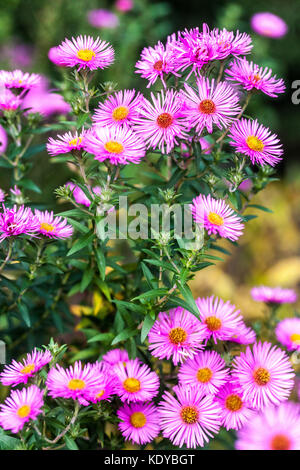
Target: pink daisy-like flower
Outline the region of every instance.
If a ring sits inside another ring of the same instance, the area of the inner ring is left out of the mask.
[[[30,387],[12,391],[10,395],[0,407],[0,425],[4,430],[9,430],[13,433],[18,433],[23,428],[24,424],[32,420],[36,420],[38,415],[42,413],[43,397],[44,392],[35,385],[31,385]]]
[[[290,351],[296,350],[300,350],[300,318],[285,318],[277,324],[275,331],[276,337],[278,341]]]
[[[241,450],[300,450],[300,405],[292,402],[286,402],[277,407],[273,406],[268,407],[264,411],[254,415],[244,427],[237,433],[237,440],[235,444],[236,449]]]
[[[35,210],[35,216],[38,220],[39,224],[38,232],[46,237],[58,239],[61,238],[68,238],[72,236],[73,232],[73,227],[67,223],[67,219],[59,216],[54,216],[53,212]]]
[[[293,303],[297,301],[297,296],[296,292],[292,289],[284,289],[280,287],[275,287],[275,288],[264,286],[260,286],[252,288],[251,293],[252,298],[256,301],[274,304]]]
[[[5,153],[7,147],[8,139],[7,134],[4,128],[0,125],[0,155],[4,153]]]
[[[26,235],[35,236],[39,228],[39,223],[36,217],[34,217],[32,212],[30,208],[25,208],[23,205],[21,206],[14,205],[13,208],[8,208],[3,205],[3,213],[0,212],[0,243],[6,238],[11,236]]]
[[[121,363],[115,366],[114,369],[116,379],[115,388],[115,393],[120,397],[121,401],[133,402],[146,401],[150,400],[157,395],[159,387],[159,379],[156,373],[152,371],[147,365],[141,364],[139,360],[135,359],[136,360],[129,360],[125,366]]]
[[[277,97],[278,94],[284,92],[286,88],[282,79],[277,79],[276,76],[272,76],[272,69],[260,67],[252,62],[248,62],[245,58],[234,61],[230,64],[230,68],[225,71],[229,80],[241,83],[244,88],[249,91],[253,89],[259,90],[272,97]]]
[[[181,76],[176,72],[177,66],[177,61],[176,56],[171,46],[172,42],[172,37],[169,37],[166,46],[159,41],[154,47],[148,47],[143,49],[140,60],[135,65],[136,69],[135,73],[141,74],[141,77],[146,79],[149,81],[147,88],[154,84],[159,77],[166,89],[166,84],[165,79],[169,73],[177,77]]]
[[[158,436],[160,429],[157,410],[155,406],[151,404],[134,403],[129,405],[127,404],[123,405],[117,412],[117,416],[121,421],[119,424],[119,428],[125,439],[137,444],[145,444],[151,441]]]
[[[273,38],[280,38],[284,36],[288,32],[288,27],[286,23],[283,19],[276,15],[272,13],[268,12],[260,12],[253,15],[251,19],[251,27],[257,34]]]
[[[188,124],[189,128],[195,128],[197,133],[201,133],[206,128],[209,133],[212,133],[214,125],[221,129],[228,126],[241,109],[239,105],[239,99],[237,94],[229,84],[225,82],[221,82],[216,84],[214,79],[210,80],[204,77],[199,77],[197,80],[197,92],[186,83],[184,84],[185,88],[181,95],[184,102],[184,115]]]
[[[180,368],[178,374],[179,383],[183,386],[196,386],[205,394],[210,394],[214,395],[226,382],[228,379],[229,370],[225,367],[226,364],[223,358],[215,351],[201,351],[194,357],[187,360]]]
[[[26,358],[22,362],[18,362],[14,359],[10,365],[5,365],[3,372],[0,375],[0,380],[3,386],[15,386],[21,383],[27,384],[29,378],[33,376],[38,371],[52,360],[52,355],[48,350],[44,352],[37,351],[35,347],[32,353],[28,353]]]
[[[82,405],[87,406],[91,397],[96,395],[98,391],[101,391],[101,385],[103,385],[103,379],[98,368],[91,364],[82,365],[81,361],[76,361],[74,365],[66,369],[65,369],[58,365],[50,369],[46,382],[49,391],[49,395],[53,398],[61,397],[62,398],[77,400]]]
[[[135,90],[122,90],[112,95],[103,103],[99,103],[99,107],[95,111],[95,113],[92,118],[95,124],[102,126],[115,127],[125,126],[127,128],[132,126],[136,122],[139,115],[139,110],[143,100],[143,96],[138,91],[137,95]]]
[[[113,349],[109,351],[102,357],[102,361],[110,367],[114,367],[115,365],[122,364],[125,366],[126,364],[129,360],[128,352],[126,350],[120,349]]]
[[[195,300],[198,307],[202,326],[202,330],[207,340],[211,337],[215,344],[219,340],[229,340],[234,335],[239,332],[239,330],[243,322],[242,317],[239,310],[236,310],[236,307],[228,301],[224,302],[222,299],[213,296],[205,298],[199,298]]]
[[[241,33],[237,30],[235,34],[231,31],[227,31],[224,27],[222,31],[216,28],[209,33],[211,38],[215,41],[216,55],[216,60],[223,60],[227,58],[230,54],[236,56],[244,54],[249,54],[253,46],[251,37],[245,33]]]
[[[20,70],[8,71],[0,70],[0,86],[4,86],[9,89],[17,89],[28,90],[35,86],[39,84],[41,79],[40,75],[32,73],[25,73]]]
[[[48,57],[50,61],[54,63],[54,64],[59,66],[60,65],[59,54],[59,48],[56,46],[52,47],[51,47],[48,52]]]
[[[85,140],[85,149],[86,151],[95,155],[95,159],[101,162],[108,160],[111,164],[116,165],[133,163],[138,164],[145,155],[145,145],[142,139],[134,132],[130,129],[115,127],[112,128],[106,127],[95,126],[92,132],[88,134]]]
[[[243,118],[233,124],[230,130],[229,137],[231,138],[230,145],[234,146],[236,152],[249,156],[252,163],[262,165],[268,164],[274,166],[282,159],[281,156],[283,153],[282,146],[279,140],[275,134],[271,134],[270,130],[262,125],[256,120],[248,120]]]
[[[240,356],[233,359],[233,377],[239,384],[243,399],[248,401],[254,409],[261,409],[270,404],[278,405],[287,399],[293,387],[295,374],[288,357],[285,352],[277,347],[268,342],[263,343],[259,342],[254,344],[252,349],[248,346],[245,353],[241,352]]]
[[[95,369],[99,379],[99,381],[96,387],[87,392],[87,397],[92,403],[96,403],[103,400],[108,400],[109,402],[111,397],[114,393],[114,379],[111,374],[105,363],[100,362],[96,362],[93,366]]]
[[[78,66],[78,70],[85,68],[92,70],[103,69],[112,64],[114,60],[114,51],[111,45],[107,42],[101,40],[98,36],[95,41],[91,36],[82,36],[74,37],[70,40],[66,38],[58,47],[57,62],[59,65],[71,67]]]
[[[15,96],[9,89],[5,88],[0,92],[0,110],[5,111],[13,111],[17,110],[20,106],[22,102],[22,100],[20,96]]]
[[[142,106],[139,119],[135,129],[143,138],[148,146],[154,149],[158,147],[162,153],[168,153],[174,148],[175,144],[178,145],[178,139],[183,139],[187,137],[186,133],[187,127],[184,121],[182,113],[182,104],[178,93],[173,90],[167,90],[166,92],[162,91],[155,96],[152,92],[151,97],[153,104],[149,101],[145,99]]]
[[[0,187],[0,202],[3,202],[5,199],[5,193]]]
[[[133,7],[133,1],[131,0],[117,0],[115,4],[116,9],[121,12],[125,12],[130,11]]]
[[[202,225],[207,231],[209,235],[218,235],[223,238],[227,238],[235,242],[243,233],[244,225],[241,220],[227,204],[221,199],[213,199],[210,195],[206,196],[201,194],[198,197],[194,198],[190,206],[193,217],[196,223]]]
[[[47,148],[48,153],[52,156],[58,155],[60,154],[69,153],[75,150],[82,150],[84,147],[84,141],[86,134],[87,136],[87,131],[83,130],[79,133],[78,132],[74,133],[68,132],[63,135],[58,135],[56,140],[51,137],[48,139]]]
[[[148,335],[149,349],[154,357],[161,359],[171,359],[175,365],[182,362],[189,357],[193,357],[203,346],[201,343],[205,337],[201,329],[201,323],[194,315],[181,307],[177,307],[168,312],[160,312],[155,322]]]
[[[213,437],[213,433],[218,433],[220,426],[220,415],[221,411],[218,404],[213,401],[213,396],[210,395],[204,396],[203,392],[197,387],[189,387],[177,386],[173,388],[176,394],[176,398],[167,391],[163,396],[163,401],[159,403],[158,412],[159,412],[160,422],[164,437],[169,438],[174,445],[181,447],[185,444],[188,448],[203,447],[206,441],[207,443],[210,437]]]
[[[84,205],[88,208],[91,204],[91,203],[90,199],[89,199],[81,188],[75,184],[71,182],[67,182],[65,186],[69,188],[72,191],[72,195],[77,203],[80,204]],[[90,188],[92,192],[96,195],[100,195],[102,191],[100,186],[96,186],[92,188]]]
[[[248,345],[249,344],[253,344],[256,340],[256,335],[255,331],[245,325],[244,322],[240,322],[238,330],[234,335],[229,338],[229,341],[234,342],[240,344],[244,344]]]
[[[232,383],[228,382],[217,393],[215,399],[219,404],[222,410],[221,417],[221,424],[228,430],[233,429],[237,430],[244,426],[246,422],[254,416],[255,412],[251,408],[247,402],[242,399],[242,394],[239,392],[238,387],[233,385]]]
[[[111,11],[104,9],[99,9],[95,10],[92,10],[88,12],[88,20],[91,25],[97,28],[103,28],[114,29],[118,27],[119,25],[119,19],[117,15]]]

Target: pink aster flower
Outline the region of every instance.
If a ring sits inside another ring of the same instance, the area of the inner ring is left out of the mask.
[[[114,393],[114,379],[109,370],[102,362],[96,362],[93,366],[95,369],[98,376],[98,382],[96,387],[88,391],[87,394],[88,399],[93,403],[96,403],[100,401],[105,400],[109,401]]]
[[[133,131],[124,127],[112,127],[114,128],[95,126],[92,132],[88,134],[85,140],[85,149],[86,151],[95,155],[95,159],[101,162],[108,160],[113,165],[127,164],[131,163],[138,164],[145,155],[145,145],[142,139]]]
[[[92,10],[88,12],[88,20],[91,25],[97,28],[103,28],[114,29],[118,27],[119,25],[119,19],[117,15],[111,11],[104,9],[99,9],[95,10]]]
[[[178,374],[179,383],[183,386],[194,386],[199,388],[205,395],[209,394],[213,395],[225,384],[228,379],[229,370],[225,367],[226,364],[223,358],[215,351],[201,351],[194,357],[187,360],[180,368]]]
[[[35,385],[31,385],[30,387],[12,391],[10,395],[0,407],[0,425],[4,430],[9,430],[13,433],[17,433],[22,429],[25,424],[31,420],[36,420],[38,415],[42,413],[43,397],[44,392]]]
[[[149,81],[147,88],[154,84],[159,77],[166,89],[166,84],[165,79],[169,73],[177,77],[181,76],[177,72],[177,61],[176,56],[171,47],[172,41],[170,37],[167,42],[166,46],[159,41],[154,47],[148,47],[143,49],[142,51],[140,60],[136,64],[136,69],[135,73],[141,74],[141,77],[146,79]]]
[[[223,238],[227,238],[235,242],[243,233],[244,225],[241,220],[227,204],[221,199],[213,199],[210,195],[206,196],[201,194],[198,197],[194,198],[190,206],[193,217],[196,223],[202,225],[207,231],[209,235],[218,235]]]
[[[81,188],[75,184],[71,182],[67,182],[65,186],[69,188],[72,191],[72,195],[77,203],[80,204],[84,205],[88,208],[91,204],[91,203],[90,199],[89,199]],[[96,186],[92,188],[90,188],[92,192],[96,195],[100,195],[102,191],[100,186]]]
[[[0,375],[0,380],[3,386],[15,386],[21,383],[27,383],[28,379],[34,375],[38,371],[52,360],[52,354],[47,350],[44,352],[39,351],[35,348],[32,353],[28,353],[26,358],[24,358],[22,362],[18,362],[14,359],[10,365],[5,365],[3,371]]]
[[[3,205],[3,213],[0,212],[0,243],[6,238],[11,236],[26,235],[35,236],[39,228],[39,224],[38,220],[34,217],[32,212],[30,208],[25,208],[23,205],[19,207],[15,204],[12,208],[8,208]]]
[[[160,431],[160,427],[158,421],[158,412],[154,405],[150,404],[134,403],[129,405],[127,404],[123,405],[117,412],[117,416],[121,421],[119,424],[119,428],[125,439],[137,444],[145,444],[152,441],[153,439],[157,437]]]
[[[66,153],[70,153],[74,150],[82,150],[84,147],[84,141],[87,131],[83,130],[79,133],[77,131],[74,133],[68,132],[63,135],[58,135],[56,140],[51,137],[48,139],[47,148],[48,153],[53,156]]]
[[[22,102],[22,100],[20,96],[15,96],[9,89],[5,88],[4,89],[0,91],[0,110],[5,111],[13,111],[17,110],[20,106]]]
[[[54,63],[54,64],[59,66],[60,65],[59,54],[59,48],[56,46],[52,47],[51,47],[48,52],[48,57],[50,61]]]
[[[0,203],[4,201],[5,199],[5,193],[0,187]]]
[[[152,371],[147,365],[141,364],[139,360],[135,359],[136,360],[129,360],[125,366],[121,363],[115,366],[114,369],[116,379],[115,388],[115,392],[120,398],[122,402],[137,402],[150,400],[157,395],[159,387],[159,379],[156,373]]]
[[[7,147],[8,139],[7,134],[4,128],[0,125],[0,155],[4,153],[5,153]]]
[[[197,387],[189,387],[177,386],[173,388],[176,394],[176,398],[167,391],[163,396],[158,408],[160,420],[160,424],[165,438],[169,438],[174,445],[181,447],[185,444],[188,448],[203,447],[206,441],[207,443],[210,437],[213,437],[213,433],[218,433],[220,426],[220,409],[218,404],[213,401],[213,396],[210,395],[204,396],[203,392]]]
[[[189,128],[195,128],[197,133],[201,133],[206,128],[209,133],[212,133],[214,124],[220,129],[228,127],[234,118],[240,111],[239,100],[238,96],[230,85],[225,82],[221,82],[216,84],[214,79],[210,80],[204,77],[199,77],[197,80],[197,92],[186,83],[184,85],[186,91],[182,91],[182,98],[184,102],[184,115],[188,124]]]
[[[216,28],[209,33],[211,38],[215,41],[216,58],[218,60],[223,60],[227,58],[230,54],[236,56],[244,54],[249,54],[253,46],[251,37],[245,33],[227,31],[224,27],[222,31]],[[208,34],[208,32],[205,33]]]
[[[57,239],[64,238],[68,238],[72,236],[73,232],[73,227],[67,224],[67,219],[59,216],[54,216],[53,212],[35,210],[35,216],[38,220],[39,224],[38,232],[43,235],[47,237]]]
[[[228,382],[217,393],[215,399],[219,404],[222,410],[221,415],[221,425],[225,427],[228,430],[233,429],[238,430],[248,422],[255,414],[248,403],[243,400],[242,395],[239,391],[237,386],[234,386],[232,383]]]
[[[61,397],[62,398],[77,400],[82,405],[87,406],[91,397],[96,395],[98,391],[101,391],[101,385],[103,385],[103,379],[98,368],[91,364],[82,365],[81,361],[76,361],[74,365],[66,369],[65,369],[58,365],[50,369],[46,382],[49,391],[49,395],[53,398]]]
[[[262,125],[256,120],[248,120],[243,118],[233,124],[230,131],[229,136],[232,140],[228,143],[234,147],[236,152],[249,156],[252,163],[262,165],[268,164],[273,166],[282,160],[281,156],[283,153],[282,146],[279,140],[275,134],[271,134],[270,130]]]
[[[278,16],[272,13],[268,12],[260,12],[253,15],[251,19],[251,26],[254,31],[258,34],[269,37],[274,38],[280,38],[284,36],[288,32],[288,27],[284,20]]]
[[[195,300],[198,307],[202,326],[202,330],[207,340],[211,337],[215,344],[219,340],[227,340],[237,333],[238,333],[242,323],[242,317],[239,310],[236,310],[236,306],[227,301],[225,303],[222,299],[212,296],[205,298],[199,298]]]
[[[277,407],[273,406],[268,407],[264,411],[254,415],[244,427],[237,433],[236,449],[241,450],[300,450],[300,405],[292,402],[286,402]]]
[[[259,342],[254,344],[252,349],[248,346],[245,353],[241,352],[239,357],[236,357],[233,361],[233,377],[239,384],[243,399],[248,401],[254,409],[261,409],[270,404],[278,405],[287,399],[293,387],[295,374],[288,357],[285,352],[277,347],[268,342],[263,343]]]
[[[106,126],[111,127],[121,127],[119,126],[131,127],[137,120],[139,116],[139,110],[143,101],[143,97],[138,91],[137,95],[135,90],[122,90],[108,97],[103,103],[99,103],[99,107],[95,111],[95,113],[92,118],[94,123],[102,127]]]
[[[234,61],[230,64],[230,68],[225,71],[229,80],[241,83],[244,88],[249,91],[253,89],[259,90],[272,97],[277,97],[278,93],[283,93],[285,90],[284,80],[276,78],[276,75],[272,76],[272,69],[260,67],[252,62],[248,62],[245,58]]]
[[[122,364],[125,366],[126,364],[129,360],[128,352],[126,350],[120,349],[114,349],[110,350],[102,357],[102,361],[110,367],[114,367],[115,365]]]
[[[40,75],[32,73],[25,73],[20,70],[8,71],[0,70],[0,86],[3,86],[9,89],[15,89],[28,90],[35,86],[39,84],[41,79]]]
[[[132,0],[117,0],[115,4],[116,9],[121,12],[125,12],[130,11],[133,7],[134,6]]]
[[[41,85],[35,87],[31,89],[25,97],[22,102],[22,109],[29,109],[29,112],[34,113],[40,113],[43,117],[47,117],[51,116],[55,114],[68,114],[71,110],[71,106],[63,100],[63,96],[57,93],[50,92],[47,86],[47,81],[42,81]]]
[[[203,346],[201,343],[205,337],[201,329],[201,325],[198,319],[191,313],[178,306],[168,312],[160,312],[155,322],[148,335],[149,349],[154,357],[161,359],[171,359],[175,365],[182,362],[188,357],[193,357]]]
[[[238,331],[236,331],[234,335],[229,338],[229,341],[234,342],[240,344],[244,344],[248,345],[249,344],[253,344],[256,340],[256,335],[255,331],[245,325],[242,321],[239,325]]]
[[[275,287],[275,288],[264,286],[261,286],[252,288],[251,293],[252,298],[256,301],[258,301],[273,304],[293,303],[297,301],[297,296],[296,292],[292,289],[284,289],[280,287]]]
[[[151,93],[152,103],[145,99],[142,107],[140,111],[140,117],[135,129],[144,139],[148,147],[159,148],[162,153],[168,153],[174,148],[175,144],[178,145],[178,139],[185,139],[187,127],[182,116],[182,104],[179,98],[179,94],[173,90],[167,90],[166,92],[162,91],[155,96],[153,93]]]
[[[111,45],[107,42],[101,40],[98,36],[95,41],[91,36],[79,36],[75,38],[73,36],[72,40],[66,39],[57,47],[59,48],[58,52],[57,61],[60,65],[70,67],[78,66],[78,70],[85,68],[92,70],[103,69],[112,64],[114,60],[114,51]]]
[[[279,322],[276,327],[275,332],[277,340],[290,351],[296,350],[300,350],[300,318],[286,318]]]

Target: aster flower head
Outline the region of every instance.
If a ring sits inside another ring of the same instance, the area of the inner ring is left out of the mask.
[[[56,46],[52,47],[51,47],[48,52],[48,57],[50,61],[54,63],[54,64],[59,66],[60,65],[59,54],[59,48]]]
[[[209,235],[218,235],[223,238],[227,238],[235,242],[243,233],[244,225],[241,220],[227,204],[221,199],[212,198],[210,195],[206,196],[201,194],[198,197],[194,198],[190,207],[194,219],[196,223],[204,227],[207,231]]]
[[[82,36],[82,35],[75,38],[73,36],[72,40],[66,39],[58,46],[57,63],[62,66],[73,67],[77,66],[78,70],[83,69],[91,69],[89,70],[103,69],[112,64],[114,60],[114,51],[111,45],[107,42],[101,40],[98,36],[95,40],[90,36]]]
[[[218,433],[220,426],[220,409],[218,404],[213,400],[213,396],[209,395],[205,396],[203,392],[197,387],[175,386],[174,390],[176,397],[167,392],[162,397],[163,401],[160,402],[158,407],[161,426],[164,438],[169,438],[174,445],[181,447],[185,445],[189,448],[203,447],[206,442],[208,442],[210,437],[213,437],[213,433]]]
[[[21,383],[27,384],[29,378],[33,376],[38,371],[52,360],[52,354],[47,350],[44,352],[39,351],[35,348],[32,352],[27,354],[26,358],[19,362],[14,359],[10,365],[5,365],[3,371],[0,375],[0,380],[3,386],[15,386]]]
[[[52,156],[62,154],[69,153],[75,150],[82,150],[84,147],[84,141],[87,131],[83,130],[79,133],[77,131],[74,133],[68,132],[63,135],[58,135],[56,140],[51,137],[48,139],[47,148],[48,153]]]
[[[35,210],[35,216],[39,223],[38,232],[43,235],[49,238],[59,239],[62,238],[70,238],[73,233],[73,227],[67,223],[67,219],[60,216],[54,216],[53,212]]]
[[[248,403],[244,401],[238,387],[230,382],[227,382],[217,393],[215,399],[219,404],[221,408],[221,425],[225,427],[228,430],[233,429],[238,430],[248,422],[255,414],[251,407]]]
[[[7,134],[4,128],[0,125],[0,155],[4,153],[6,151],[8,140]],[[2,202],[1,200],[0,202]]]
[[[283,19],[276,15],[272,13],[268,12],[260,12],[253,15],[251,19],[251,27],[257,34],[277,39],[283,37],[288,32],[288,27],[286,23]]]
[[[155,96],[152,92],[151,95],[152,103],[145,98],[140,111],[140,116],[137,123],[134,128],[138,134],[142,136],[149,148],[159,148],[162,153],[168,153],[178,144],[178,140],[186,138],[186,133],[187,127],[184,121],[182,110],[182,104],[178,93],[173,90],[167,90],[166,92],[162,91]]]
[[[133,1],[131,0],[117,0],[115,4],[116,9],[121,12],[125,12],[130,11],[133,7]]]
[[[22,102],[22,98],[19,96],[15,96],[9,89],[5,88],[4,89],[0,91],[0,110],[5,111],[15,111],[20,107]]]
[[[276,78],[276,75],[272,76],[272,70],[267,67],[263,68],[258,65],[247,61],[245,58],[233,61],[225,72],[227,75],[227,79],[240,83],[248,91],[255,89],[259,90],[272,97],[277,97],[278,93],[283,93],[285,90],[284,80]]]
[[[113,127],[121,127],[123,126],[127,128],[132,126],[136,122],[139,115],[139,110],[143,101],[143,97],[141,93],[137,92],[134,90],[122,90],[111,95],[102,103],[100,103],[92,118],[95,124],[104,127],[104,126]]]
[[[239,356],[234,359],[233,364],[233,378],[239,383],[243,398],[249,402],[254,409],[261,409],[271,404],[278,405],[287,399],[293,387],[295,374],[288,357],[284,351],[275,346],[270,343],[265,342],[263,343],[259,342],[254,344],[252,349],[248,346],[245,352],[241,352]]]
[[[238,330],[229,338],[229,341],[234,342],[240,344],[246,344],[244,345],[253,344],[256,340],[256,335],[255,331],[251,328],[246,326],[244,322],[240,322]]]
[[[131,163],[138,164],[145,155],[145,145],[142,139],[133,131],[124,127],[105,127],[95,126],[92,132],[88,134],[85,140],[85,149],[86,151],[95,155],[95,159],[101,162],[108,160],[113,165],[125,165]]]
[[[5,199],[5,193],[0,187],[0,203],[4,201]]]
[[[92,397],[96,397],[96,394],[101,392],[101,386],[103,386],[103,378],[98,368],[91,364],[82,365],[81,361],[76,361],[74,365],[66,369],[65,369],[58,365],[50,369],[46,382],[49,391],[49,395],[53,398],[61,397],[61,398],[77,400],[82,405],[87,406]]]
[[[119,25],[119,19],[117,15],[111,11],[104,9],[95,9],[97,10],[92,10],[88,12],[88,20],[91,25],[97,28],[101,28],[114,29],[118,27]]]
[[[13,208],[8,208],[3,205],[3,210],[0,214],[0,242],[4,240],[5,238],[13,236],[26,235],[35,236],[37,232],[39,227],[39,223],[36,217],[34,217],[32,212],[30,208],[25,208],[23,205],[21,206],[14,205]]]
[[[15,89],[28,90],[35,86],[39,84],[41,79],[40,75],[32,73],[25,73],[20,70],[9,71],[1,70],[0,73],[0,86],[3,86],[9,89]]]
[[[96,362],[93,366],[98,377],[98,382],[96,387],[91,389],[87,391],[87,399],[93,403],[96,403],[103,400],[108,400],[109,402],[114,392],[114,379],[106,365],[102,362]]]
[[[120,420],[119,428],[124,438],[133,442],[134,443],[142,445],[150,442],[157,437],[160,431],[160,427],[158,421],[158,413],[156,408],[153,404],[134,403],[132,404],[125,404],[117,411],[117,415]]]
[[[203,346],[201,344],[205,336],[201,330],[201,325],[199,320],[191,313],[178,306],[168,312],[160,312],[155,322],[148,335],[149,349],[152,355],[161,359],[171,359],[175,365],[182,362],[189,357],[193,357]]]
[[[126,364],[129,360],[128,352],[126,350],[122,349],[112,349],[107,352],[102,358],[102,362],[106,364],[109,368],[113,367],[119,364],[124,364],[122,365],[126,366]]]
[[[217,60],[223,60],[227,58],[230,54],[236,56],[244,54],[249,54],[253,46],[251,37],[246,33],[241,33],[238,31],[235,33],[231,31],[227,31],[224,27],[221,31],[220,29],[216,28],[209,33],[211,37],[215,41],[216,57]]]
[[[38,415],[42,413],[43,397],[44,392],[35,385],[31,385],[30,387],[12,391],[10,395],[0,407],[0,425],[4,430],[9,430],[13,433],[17,433],[22,429],[25,424],[31,420],[36,420]]]
[[[215,351],[201,351],[194,357],[187,360],[180,368],[178,374],[179,383],[183,386],[194,386],[200,389],[205,394],[209,394],[213,395],[225,384],[228,379],[229,370],[225,367],[226,364],[223,358]]]
[[[290,351],[296,350],[300,351],[300,318],[293,317],[295,318],[286,318],[279,322],[276,327],[275,332],[277,340]]]
[[[80,204],[84,205],[88,208],[91,204],[91,203],[90,199],[89,199],[81,188],[75,184],[71,182],[67,182],[65,186],[71,190],[72,191],[72,195],[77,203]],[[94,193],[94,194],[99,196],[101,194],[102,190],[100,186],[96,186],[89,189]]]
[[[269,129],[265,127],[256,120],[248,120],[243,118],[240,120],[235,122],[230,129],[229,138],[233,139],[229,143],[234,147],[237,153],[241,153],[249,157],[253,165],[254,164],[275,166],[282,158],[283,150],[277,135],[271,133]]]
[[[239,99],[237,94],[229,84],[225,82],[216,83],[214,79],[210,80],[204,77],[197,77],[197,92],[189,85],[185,83],[185,91],[182,92],[182,99],[184,102],[184,114],[189,128],[195,128],[197,133],[201,133],[205,129],[212,134],[214,125],[220,129],[228,127],[236,115],[240,112]]]
[[[152,371],[147,365],[141,364],[139,360],[135,359],[136,360],[130,360],[125,364],[120,363],[114,367],[116,381],[115,386],[115,392],[120,398],[122,402],[144,402],[150,400],[157,395],[159,387],[159,379],[156,373]]]
[[[271,304],[293,303],[297,301],[297,296],[296,292],[292,289],[286,289],[279,287],[274,288],[265,286],[260,286],[252,288],[251,293],[252,298],[256,301],[263,302]]]
[[[236,449],[241,450],[300,450],[300,405],[292,402],[287,402],[276,406],[270,406],[261,412],[254,415],[242,429],[237,433]]]

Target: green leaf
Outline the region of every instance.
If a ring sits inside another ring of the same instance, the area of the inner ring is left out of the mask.
[[[87,234],[80,239],[76,241],[70,250],[68,251],[67,256],[70,256],[75,253],[79,251],[84,248],[91,243],[95,236],[93,232],[92,233],[88,232]]]
[[[87,287],[88,287],[92,280],[94,275],[94,272],[92,268],[90,267],[88,267],[84,272],[82,277],[80,291],[83,292],[84,292]]]
[[[149,287],[152,289],[157,287],[157,281],[154,276],[150,270],[144,262],[141,262],[141,267],[145,278]]]
[[[141,342],[143,343],[145,340],[155,321],[156,320],[152,318],[150,314],[147,314],[143,322],[141,333]]]
[[[20,303],[19,305],[19,309],[21,314],[21,316],[27,327],[30,328],[31,324],[31,321],[29,313],[27,306],[23,303]]]
[[[108,341],[110,342],[113,338],[113,333],[99,333],[88,340],[88,343],[97,342],[102,342]]]
[[[190,289],[188,286],[189,285],[183,285],[179,283],[178,284],[178,288],[183,297],[186,302],[188,306],[188,310],[192,313],[198,318],[199,318],[199,310],[195,302],[194,298]]]
[[[41,189],[32,181],[28,179],[23,179],[19,181],[18,182],[18,186],[24,187],[24,188],[40,194],[42,193]]]
[[[118,334],[114,339],[111,344],[112,345],[114,345],[122,341],[124,341],[136,335],[138,330],[130,328],[126,328]]]
[[[66,445],[67,449],[70,450],[79,450],[79,449],[74,439],[70,438],[69,436],[65,435],[64,438]]]
[[[14,450],[17,446],[21,444],[21,442],[19,439],[12,437],[8,436],[4,433],[2,429],[0,429],[0,449],[3,450]]]
[[[133,302],[129,302],[118,300],[113,300],[113,302],[122,307],[126,308],[135,312],[144,314],[145,312],[145,308],[139,305],[134,304]]]
[[[96,260],[99,271],[102,281],[106,280],[105,279],[106,263],[106,262],[104,254],[101,248],[100,247],[96,250],[95,254],[96,256]]]
[[[253,207],[258,209],[269,213],[273,213],[274,212],[270,209],[264,206],[256,204],[250,204],[246,207]]]
[[[168,289],[164,288],[157,288],[159,289],[154,289],[144,293],[132,299],[132,301],[139,300],[150,299],[165,295],[168,291]]]

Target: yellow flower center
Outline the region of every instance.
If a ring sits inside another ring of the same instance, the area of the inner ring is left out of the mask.
[[[211,369],[207,368],[200,368],[197,373],[197,380],[202,383],[208,383],[212,377],[213,373],[212,373]]]
[[[95,52],[89,49],[82,49],[77,52],[77,57],[82,60],[86,62],[88,62],[95,58]]]
[[[146,425],[147,420],[145,414],[141,412],[134,412],[130,417],[130,423],[136,428],[141,428]]]
[[[256,74],[252,77],[252,82],[253,80],[254,84],[257,84],[258,81],[260,81],[260,76],[257,74]]]
[[[206,318],[205,322],[210,331],[216,331],[220,329],[222,325],[222,323],[220,319],[214,316],[210,316]]]
[[[164,128],[168,128],[173,122],[173,118],[171,114],[167,113],[161,113],[157,118],[157,122],[158,126],[164,129]]]
[[[33,364],[29,364],[27,365],[21,370],[20,371],[23,375],[28,374],[34,371],[35,369],[35,365]]]
[[[216,107],[213,101],[209,99],[204,99],[206,100],[201,101],[199,105],[199,111],[204,114],[211,114],[215,113],[216,109]]]
[[[246,142],[249,148],[252,150],[260,152],[261,151],[264,149],[264,145],[262,141],[260,140],[255,136],[248,136],[246,140]]]
[[[243,403],[240,397],[236,394],[231,394],[226,398],[225,405],[227,409],[233,412],[241,409],[243,405]]]
[[[72,146],[76,146],[80,144],[81,144],[82,140],[82,137],[77,137],[79,138],[75,138],[69,141],[69,145]]]
[[[104,146],[107,151],[111,153],[119,154],[123,152],[124,148],[122,144],[118,142],[114,141],[108,141]]]
[[[141,388],[141,385],[139,380],[134,378],[128,378],[123,382],[123,386],[127,392],[132,393],[138,392]]]
[[[95,398],[100,398],[104,395],[105,391],[106,390],[102,390],[98,393],[97,393]]]
[[[86,385],[84,381],[80,379],[71,379],[68,384],[68,388],[71,390],[80,390],[84,389]]]
[[[254,372],[253,377],[255,381],[258,385],[262,386],[266,385],[269,381],[270,379],[270,375],[269,371],[264,368],[260,367]]]
[[[274,450],[289,450],[291,445],[290,440],[288,437],[282,434],[278,434],[274,436],[271,441],[271,449]]]
[[[27,417],[30,413],[31,409],[29,405],[24,405],[20,407],[17,411],[17,413],[18,417],[23,418]]]
[[[208,215],[208,221],[214,225],[220,226],[223,225],[224,221],[224,220],[221,216],[216,213],[212,212],[211,211]]]
[[[172,343],[176,345],[182,343],[186,340],[187,336],[187,335],[186,331],[182,328],[181,327],[178,327],[171,329],[169,333],[169,338],[171,342]]]
[[[293,343],[300,344],[300,334],[296,333],[295,333],[291,335],[290,338]]]
[[[119,106],[113,110],[112,116],[115,121],[119,121],[124,119],[128,116],[129,112],[129,110],[127,107],[123,106]]]
[[[40,224],[40,229],[43,230],[47,231],[48,232],[53,232],[55,231],[55,227],[52,225],[45,222],[44,222]]]
[[[199,414],[197,408],[193,406],[186,406],[182,408],[180,415],[184,423],[189,424],[193,424],[197,422],[199,417]]]

